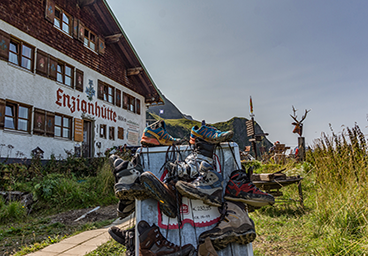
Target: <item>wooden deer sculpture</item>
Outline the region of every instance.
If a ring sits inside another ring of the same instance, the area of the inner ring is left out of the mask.
[[[302,117],[300,121],[297,120],[296,110],[293,105],[292,107],[294,115],[289,115],[296,121],[291,124],[295,126],[293,132],[294,133],[296,133],[300,135],[298,136],[302,136],[303,126],[302,122],[304,121],[307,115],[307,113],[311,110],[305,110],[305,114]]]

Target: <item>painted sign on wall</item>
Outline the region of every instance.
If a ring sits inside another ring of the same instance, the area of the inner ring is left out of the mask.
[[[82,142],[83,140],[83,119],[81,119],[75,118],[74,121],[75,119],[74,126],[74,140],[78,142]]]
[[[56,101],[55,103],[61,107],[65,107],[69,108],[70,112],[73,113],[76,111],[82,111],[83,113],[87,113],[96,117],[114,121],[115,122],[117,122],[117,113],[111,108],[104,105],[100,106],[97,102],[93,103],[88,102],[80,99],[80,95],[77,95],[77,97],[71,96],[63,91],[60,87],[56,92]]]

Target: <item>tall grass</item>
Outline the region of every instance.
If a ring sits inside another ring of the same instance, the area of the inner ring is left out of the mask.
[[[81,180],[73,175],[64,175],[56,173],[46,175],[39,183],[34,186],[33,194],[40,204],[40,206],[45,207],[45,209],[53,209],[53,211],[58,211],[81,208],[85,208],[100,205],[107,205],[117,203],[117,199],[115,197],[113,188],[114,184],[114,178],[111,169],[107,160],[106,160],[102,167],[97,169],[97,176],[85,177]]]
[[[0,197],[0,224],[7,223],[7,222],[20,220],[26,216],[26,210],[24,206],[20,203],[15,201],[5,204],[2,197]]]
[[[323,135],[320,139],[316,140],[312,151],[308,152],[307,159],[314,167],[316,189],[315,206],[314,213],[316,224],[318,228],[326,250],[331,255],[361,255],[368,250],[368,196],[367,198],[368,186],[367,182],[368,176],[367,163],[368,157],[366,139],[357,124],[352,129],[346,128],[339,136],[332,132],[332,136]]]

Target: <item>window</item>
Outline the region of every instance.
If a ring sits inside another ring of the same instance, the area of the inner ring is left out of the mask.
[[[99,80],[98,83],[98,97],[99,99],[107,101],[113,104],[114,104],[115,90],[115,88]]]
[[[62,62],[58,62],[57,67],[57,81],[71,87],[73,86],[73,82],[74,68]]]
[[[106,139],[106,129],[107,129],[106,125],[102,124],[100,126],[100,138],[102,138]]]
[[[55,7],[54,25],[58,28],[62,30],[68,34],[71,34],[71,16],[70,16],[67,14],[61,9],[57,7]]]
[[[121,91],[118,89],[116,89],[115,99],[115,103],[117,107],[121,107]]]
[[[22,104],[6,102],[5,111],[4,127],[9,129],[29,132],[30,130],[30,119],[31,107]]]
[[[125,93],[123,93],[123,107],[124,109],[128,109],[128,107],[129,95]]]
[[[110,140],[114,140],[115,138],[114,134],[115,136],[115,127],[109,127],[109,138]]]
[[[128,94],[124,93],[123,94],[123,108],[133,112],[136,113],[140,114],[140,100]]]
[[[96,48],[96,35],[89,30],[85,28],[84,29],[84,45],[88,47],[93,50],[97,49]]]
[[[131,96],[129,96],[129,104],[128,109],[133,112],[135,112],[135,98]]]
[[[71,139],[71,126],[72,118],[64,115],[56,114],[55,113],[54,133],[55,137],[59,137]]]
[[[108,102],[112,103],[113,105],[114,103],[114,88],[110,86],[108,86]]]
[[[34,47],[31,46],[26,44],[21,41],[15,39],[11,39],[9,47],[9,62],[22,67],[31,71],[33,71],[34,50]]]

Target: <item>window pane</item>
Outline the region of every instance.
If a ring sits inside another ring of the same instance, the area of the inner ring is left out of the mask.
[[[11,52],[9,52],[9,60],[11,63],[15,63],[13,64],[19,65],[18,58],[19,57],[15,54]]]
[[[60,20],[60,13],[61,15],[60,10],[56,9],[55,9],[55,17],[59,18]]]
[[[19,119],[18,120],[18,130],[28,131],[27,130],[28,126],[28,122],[27,120]]]
[[[68,24],[69,24],[69,17],[63,13],[63,19],[62,17],[63,22],[64,22]]]
[[[22,50],[22,56],[24,56],[28,58],[31,58],[32,53],[32,49],[27,46],[23,45]]]
[[[61,128],[56,126],[55,127],[55,136],[57,136],[61,137]]]
[[[65,84],[69,86],[71,86],[71,78],[69,77],[65,77]]]
[[[91,42],[90,43],[90,48],[93,50],[95,50],[95,44]]]
[[[62,72],[62,67],[59,63],[57,66],[57,72],[63,73]]]
[[[87,38],[85,36],[84,41],[84,45],[88,46],[88,42],[89,42]]]
[[[64,116],[63,121],[63,126],[66,127],[70,127],[70,125],[69,118],[65,118]]]
[[[69,129],[63,128],[63,137],[65,138],[69,138]]]
[[[6,106],[6,108],[5,115],[10,116],[14,116],[14,106]]]
[[[67,76],[71,76],[71,68],[67,66],[65,66],[65,73]]]
[[[28,119],[28,108],[27,108],[20,106],[19,109],[19,117],[22,118]]]
[[[62,74],[58,73],[57,76],[57,81],[63,83],[63,78]]]
[[[110,95],[109,94],[108,102],[113,103],[113,97]]]
[[[24,57],[22,57],[22,59],[21,66],[30,70],[31,68],[31,60]]]
[[[64,23],[63,22],[62,29],[62,30],[69,34],[69,25]]]
[[[59,28],[60,28],[60,22],[56,17],[54,20],[54,25]]]
[[[59,116],[55,115],[55,125],[60,126],[61,126],[61,120],[62,122],[61,116]]]
[[[5,117],[5,128],[15,129],[15,126],[14,119],[9,117]]]
[[[12,42],[10,44],[10,49],[9,47],[10,51],[17,53],[18,53],[17,46],[18,45]]]

